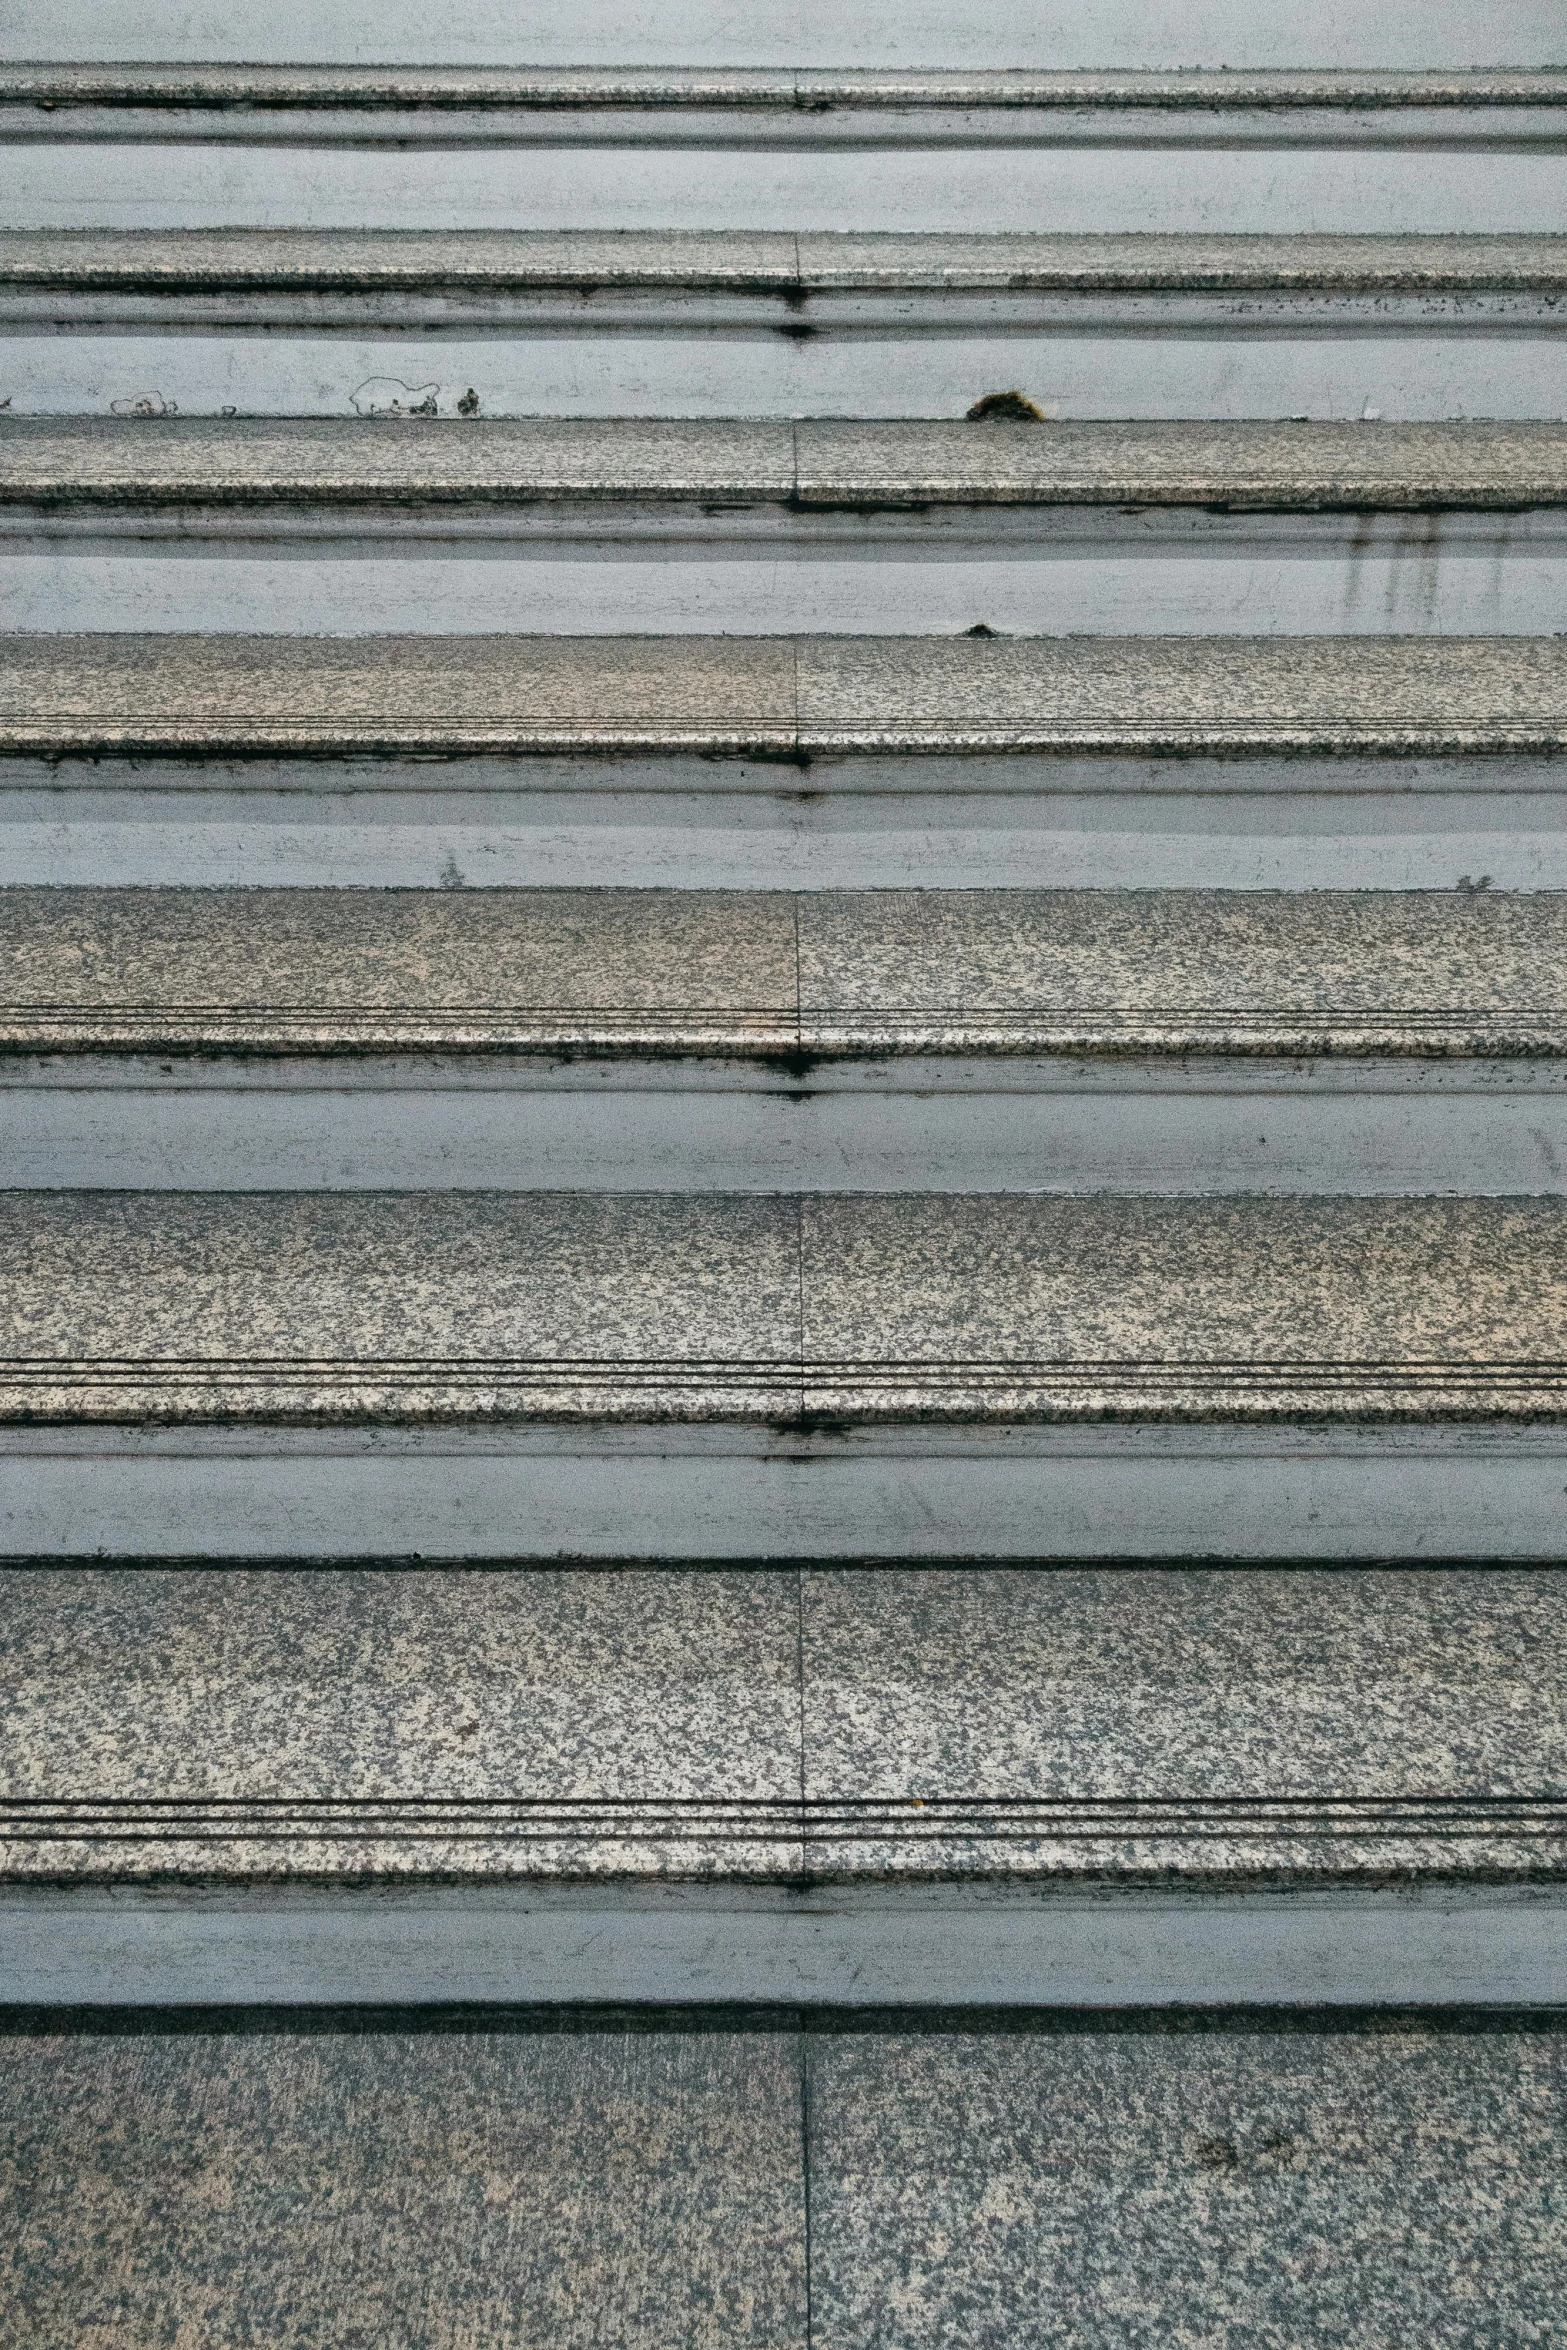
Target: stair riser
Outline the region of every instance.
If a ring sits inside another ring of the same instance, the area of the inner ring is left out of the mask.
[[[1065,417],[1358,419],[1371,409],[1390,421],[1551,418],[1563,414],[1560,305],[1526,297],[1431,298],[1402,326],[1396,300],[1363,307],[1302,301],[1291,324],[1288,304],[1256,298],[1245,318],[1205,301],[1125,302],[1123,324],[1109,303],[1039,321],[1043,300],[998,317],[1003,305],[908,296],[897,305],[818,296],[798,315],[763,297],[747,308],[731,299],[710,327],[674,301],[620,321],[581,298],[571,318],[552,302],[540,317],[498,298],[493,326],[465,299],[443,329],[434,302],[371,296],[359,321],[347,299],[322,297],[317,318],[300,298],[192,300],[40,296],[0,298],[8,327],[3,375],[14,415],[108,414],[118,403],[203,415],[344,416],[434,398],[444,416],[473,388],[487,416],[958,417],[986,390],[1020,387],[1047,413]],[[256,329],[271,308],[281,321],[267,332]]]
[[[1558,1897],[1222,1897],[1180,1902],[1070,1899],[957,1902],[952,1896],[882,1900],[866,1893],[750,1897],[689,1890],[672,1899],[525,1890],[501,1894],[267,1896],[181,1902],[162,1897],[11,1894],[0,1901],[0,2002],[43,2007],[477,2003],[742,2004],[868,2009],[890,2006],[1107,2009],[1206,2006],[1411,2007],[1557,2007],[1567,1995],[1567,1911]]]
[[[25,1559],[333,1560],[947,1560],[1352,1561],[1561,1561],[1567,1445],[1559,1432],[1447,1430],[1374,1436],[1286,1427],[1258,1435],[1214,1429],[1008,1433],[923,1428],[834,1439],[672,1429],[560,1435],[402,1438],[394,1432],[320,1436],[246,1427],[163,1436],[114,1430],[7,1432],[0,1439],[0,1554]]]
[[[310,1061],[217,1066],[152,1060],[122,1064],[61,1060],[0,1066],[0,1139],[9,1183],[37,1188],[332,1189],[869,1190],[1526,1194],[1567,1190],[1567,1070],[1554,1063],[1470,1064],[1160,1065],[917,1063],[835,1078],[829,1069],[799,1079],[649,1066],[530,1072],[529,1066]]]
[[[1005,17],[979,15],[962,0],[916,0],[890,17],[877,0],[790,0],[758,19],[721,0],[686,0],[654,8],[645,0],[544,0],[522,20],[501,0],[478,0],[455,17],[432,18],[424,0],[345,0],[325,19],[311,0],[278,0],[261,23],[167,6],[137,32],[137,55],[181,62],[196,58],[283,64],[625,66],[628,62],[683,67],[1006,69],[1019,65],[1017,25]],[[1489,67],[1554,59],[1560,27],[1553,0],[1514,0],[1499,31],[1494,0],[1448,0],[1437,32],[1425,0],[1389,0],[1372,20],[1349,0],[1326,0],[1308,16],[1275,4],[1239,7],[1234,0],[1187,0],[1178,13],[1151,21],[1142,0],[1090,0],[1030,30],[1028,64],[1036,69],[1191,68],[1415,70]],[[66,20],[52,0],[16,0],[7,43],[17,59],[120,58],[128,47],[123,13],[114,0],[76,0]]]
[[[978,626],[1006,635],[1135,634],[1553,635],[1567,632],[1567,540],[1557,516],[1213,517],[976,513],[925,523],[878,517],[857,528],[829,517],[729,526],[699,519],[612,517],[590,524],[504,523],[509,540],[431,518],[443,551],[426,553],[395,523],[370,536],[361,517],[313,520],[288,541],[277,519],[258,515],[253,536],[229,519],[218,545],[192,531],[166,552],[144,537],[107,540],[100,520],[85,543],[59,529],[0,534],[0,627],[23,632],[111,631],[285,635],[537,633],[576,635],[958,634]]]
[[[0,150],[0,216],[11,229],[306,226],[314,228],[751,229],[786,231],[1084,231],[1412,233],[1562,232],[1567,226],[1562,109],[1554,110],[1539,141],[1515,145],[1508,130],[1467,152],[1454,119],[1443,123],[1443,146],[1346,140],[1341,117],[1320,146],[1285,144],[1276,118],[1253,126],[1275,144],[1250,144],[1226,121],[1213,144],[1152,144],[1143,122],[1101,145],[976,143],[906,144],[893,124],[877,128],[889,145],[736,146],[689,129],[690,145],[415,146],[384,151],[355,146],[241,146],[178,140],[19,142]]]
[[[490,885],[745,888],[1020,887],[1438,888],[1567,889],[1567,794],[1556,760],[1072,760],[1023,757],[812,759],[808,764],[621,758],[420,761],[0,761],[0,857],[9,883],[380,886]]]

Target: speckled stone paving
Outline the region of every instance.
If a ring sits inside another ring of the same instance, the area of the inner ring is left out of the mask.
[[[817,755],[1012,753],[1321,758],[1561,753],[1567,746],[1567,638],[684,638],[140,636],[118,633],[0,637],[0,756],[173,756],[562,754],[595,757],[670,750],[804,762]]]
[[[822,2350],[1130,2350],[1377,2350],[1415,2340],[1436,2350],[1539,2350],[1555,2341],[1567,2280],[1563,2202],[1567,2048],[1557,2024],[1444,2028],[1417,2021],[1324,2026],[1307,2018],[1088,2027],[1064,2019],[1032,2029],[848,2032],[812,2042],[812,2343]]]
[[[790,893],[665,890],[366,890],[54,887],[0,888],[0,1050],[300,1052],[483,1049],[830,1057],[909,1052],[1124,1052],[1519,1056],[1567,1052],[1567,897],[1551,893],[908,890]]]
[[[202,1193],[0,1192],[0,1420],[16,1423],[243,1422],[355,1425],[680,1421],[796,1427],[882,1423],[1407,1423],[1556,1421],[1567,1414],[1567,1203],[1558,1198],[1350,1198],[510,1193]]]
[[[1373,2350],[1414,2338],[1436,2350],[1549,2350],[1567,2289],[1562,2147],[1567,2134],[1567,2044],[1558,2021],[1262,2018],[898,2022],[851,2028],[779,2018],[771,2028],[594,2022],[555,2030],[508,2017],[387,2017],[103,2019],[88,2030],[14,2017],[0,2034],[0,2091],[9,2123],[0,2168],[0,2299],[28,2344],[264,2342],[278,2350],[357,2350],[374,2341],[439,2350],[660,2350],[674,2339],[697,2350],[1162,2350],[1170,2343],[1275,2350]]]
[[[799,2041],[793,2033],[606,2028],[513,2030],[503,2021],[323,2028],[278,2016],[242,2031],[200,2021],[170,2030],[0,2031],[0,2328],[40,2350],[265,2343],[269,2350],[562,2350],[663,2350],[803,2350],[806,2326]]]
[[[862,512],[948,505],[1125,505],[1283,510],[1512,510],[1567,502],[1567,426],[1545,423],[863,423],[786,425],[721,421],[326,419],[267,420],[46,418],[14,420],[0,432],[0,501],[26,507],[522,505],[535,502],[763,505]]]

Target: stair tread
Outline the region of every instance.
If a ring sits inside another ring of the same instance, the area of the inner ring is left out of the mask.
[[[0,104],[140,108],[516,108],[825,106],[891,108],[1131,108],[1157,111],[1567,106],[1567,71],[1297,69],[1208,71],[971,69],[625,68],[41,62],[0,65]]]
[[[1393,1570],[1350,1579],[1333,1569],[649,1569],[215,1568],[28,1566],[0,1570],[8,1633],[0,1727],[0,1878],[134,1881],[152,1876],[790,1877],[1313,1882],[1567,1869],[1557,1690],[1567,1655],[1567,1605],[1553,1569]]]
[[[1408,756],[1513,751],[1558,752],[1566,741],[1567,640],[1557,638],[1125,637],[1024,639],[425,636],[326,638],[124,633],[0,637],[0,755],[340,753],[671,750],[794,757],[833,753],[1023,751]]]
[[[798,1427],[883,1423],[1180,1423],[1552,1421],[1567,1413],[1567,1202],[1559,1198],[1344,1198],[418,1192],[209,1194],[18,1191],[0,1195],[0,1258],[8,1307],[0,1343],[0,1422],[49,1424],[283,1422],[313,1425],[700,1422]]]
[[[731,501],[858,509],[943,504],[1058,504],[1368,509],[1505,508],[1567,503],[1567,425],[1551,423],[1081,422],[992,425],[960,421],[771,424],[735,421],[124,418],[17,419],[0,431],[0,498],[28,504],[512,503],[533,500]]]
[[[671,890],[94,888],[37,886],[0,889],[0,1050],[311,1051],[480,1049],[830,1056],[893,1052],[1127,1052],[1402,1055],[1567,1053],[1567,897],[1557,893],[1276,891],[910,890],[787,893]]]
[[[1040,292],[1560,292],[1567,283],[1567,234],[1115,233],[959,233],[708,230],[346,230],[233,228],[0,230],[0,289],[132,293],[421,290],[448,297],[467,291],[654,288],[802,294],[863,291]]]

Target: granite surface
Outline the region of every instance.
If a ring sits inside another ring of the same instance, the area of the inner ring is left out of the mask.
[[[630,501],[884,510],[947,504],[1189,506],[1284,510],[1515,510],[1567,501],[1567,427],[1549,423],[1142,422],[749,424],[723,421],[424,419],[127,419],[19,418],[0,429],[0,498],[26,507],[262,504],[415,505]]]
[[[721,290],[799,297],[853,291],[1158,293],[1291,292],[1310,294],[1484,292],[1558,294],[1567,284],[1567,234],[1415,235],[1316,234],[771,232],[735,231],[331,230],[249,229],[0,231],[0,288],[141,293],[299,291],[456,293],[537,288]]]
[[[1006,2030],[839,2032],[810,2041],[811,2339],[822,2350],[1167,2350],[1375,2350],[1417,2341],[1431,2350],[1543,2350],[1558,2337],[1567,2281],[1563,2146],[1567,2144],[1567,2039],[1556,2022],[1475,2026],[1213,2018],[1136,2026],[1058,2021]]]
[[[1567,1051],[1567,899],[1557,893],[919,890],[784,893],[665,890],[383,890],[21,886],[0,890],[0,1050],[370,1051],[478,1049],[823,1056],[915,1052],[1215,1052],[1241,1054],[1513,1055]]]
[[[1357,1199],[1060,1196],[807,1196],[800,1204],[806,1404],[831,1419],[1142,1419],[1263,1421],[1324,1415],[1362,1421],[1553,1416],[1567,1405],[1567,1205],[1543,1199]]]
[[[1457,1198],[466,1193],[196,1193],[0,1192],[0,1419],[15,1422],[245,1421],[413,1425],[485,1420],[764,1423],[779,1427],[900,1422],[1416,1422],[1557,1420],[1567,1408],[1567,1202],[1549,1196]]]
[[[755,638],[553,638],[518,636],[357,638],[105,635],[0,637],[0,750],[165,750],[193,755],[387,750],[459,755],[466,751],[670,750],[788,756],[796,749],[794,648],[790,640]]]
[[[107,419],[21,419],[0,433],[0,497],[24,503],[341,503],[392,504],[634,500],[788,503],[795,488],[794,444],[790,425],[731,421],[427,419]],[[1520,446],[1519,479],[1532,479]]]
[[[264,2342],[284,2350],[535,2345],[850,2350],[1159,2350],[1170,2342],[1286,2350],[1375,2350],[1413,2338],[1438,2350],[1547,2350],[1567,2285],[1562,2189],[1567,2043],[1558,2020],[1225,2016],[751,2027],[384,2017],[345,2018],[9,2019],[0,2034],[7,2141],[0,2168],[0,2307],[17,2339],[60,2350],[92,2343]]]
[[[315,1050],[452,1047],[775,1053],[798,1049],[796,910],[790,895],[672,890],[511,890],[114,889],[43,887],[0,891],[0,1043],[209,1049],[220,1044]]]
[[[461,2027],[287,2023],[274,2018],[240,2030],[208,2022],[70,2031],[0,2026],[0,2096],[7,2120],[0,2160],[0,2334],[40,2350],[264,2344],[271,2350],[655,2350],[676,2341],[697,2350],[803,2350],[806,2330],[800,2055],[794,2034],[691,2029],[519,2029],[473,2019]]]
[[[469,1882],[614,1879],[1208,1885],[1560,1880],[1567,1872],[1567,1786],[1562,1759],[1567,1596],[1552,1570],[744,1569],[20,1567],[0,1571],[0,1871],[5,1882]]]
[[[565,752],[588,756],[680,749],[718,756],[991,752],[1314,757],[1559,753],[1567,743],[1567,638],[681,638],[144,636],[115,634],[0,636],[0,754],[226,756]]]
[[[1567,105],[1567,71],[1445,71],[1095,71],[743,68],[256,65],[139,62],[0,65],[0,104],[145,108],[508,108],[784,106],[1104,108],[1207,111]]]
[[[198,1194],[0,1192],[0,1279],[6,1293],[0,1351],[0,1416],[11,1419],[263,1419],[438,1422],[454,1418],[771,1419],[798,1411],[799,1264],[795,1202],[757,1197],[557,1193]]]
[[[1151,637],[1085,636],[1048,639],[892,639],[803,637],[797,640],[799,736],[811,751],[1032,749],[1161,754],[1405,755],[1543,748],[1563,741],[1562,696],[1567,680],[1567,640],[1522,638]]]

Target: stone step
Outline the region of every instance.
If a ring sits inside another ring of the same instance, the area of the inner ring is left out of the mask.
[[[18,2178],[10,2242],[16,2311],[39,2350],[65,2350],[108,2330],[270,2340],[285,2350],[344,2350],[364,2339],[579,2349],[612,2334],[625,2350],[655,2350],[677,2332],[691,2350],[776,2350],[873,2343],[893,2305],[907,2350],[966,2340],[1042,2346],[1053,2311],[1072,2307],[1084,2350],[1111,2350],[1130,2307],[1199,2341],[1252,2334],[1262,2307],[1297,2350],[1370,2342],[1381,2312],[1396,2310],[1432,2350],[1468,2350],[1477,2275],[1497,2340],[1548,2339],[1567,2279],[1557,2185],[1567,2089],[1567,2039],[1558,2018],[1324,2017],[583,2017],[573,2031],[546,2017],[381,2014],[14,2018],[0,2047]]]
[[[700,1879],[1228,1888],[1475,1884],[1489,1875],[1559,1876],[1567,1865],[1567,1800],[1559,1773],[1567,1591],[1555,1569],[820,1569],[216,1568],[21,1565],[0,1570],[7,1633],[0,1763],[0,1877],[17,1884],[543,1881]]]
[[[12,629],[73,631],[154,620],[165,629],[296,634],[513,629],[556,633],[824,630],[1190,633],[1552,634],[1567,630],[1567,425],[806,423],[399,421],[31,420],[0,435],[0,616]]]
[[[1088,2005],[1114,2005],[1138,1970],[1151,2003],[1315,1983],[1317,2002],[1395,2005],[1457,1958],[1437,2004],[1540,1999],[1561,1960],[1567,1821],[1558,1768],[1564,1597],[1556,1570],[822,1570],[47,1567],[0,1570],[7,1628],[0,1766],[0,1994],[55,2007],[116,1994],[108,1894],[118,1903],[122,2002],[334,1998],[357,1938],[363,1999],[427,1996],[433,1963],[449,1999],[795,2002],[1027,2005],[1089,1989]],[[1366,1994],[1376,1956],[1393,1970]]]
[[[970,892],[787,893],[90,889],[0,890],[0,1087],[8,1180],[19,1185],[241,1190],[427,1188],[990,1190],[1559,1192],[1567,1163],[1567,896],[1546,893]]]
[[[103,70],[10,74],[0,96],[0,205],[13,226],[451,226],[955,229],[1505,230],[1567,227],[1558,167],[1567,138],[1567,77],[1560,73],[1166,75],[585,70],[468,78],[431,73],[301,77],[262,70],[150,81],[132,66],[105,92]]]
[[[0,638],[0,812],[7,876],[15,882],[750,887],[1012,886],[1555,889],[1567,887],[1560,639],[885,639],[232,638],[112,634]]]
[[[593,230],[222,229],[0,232],[0,323],[5,324],[8,413],[336,415],[459,410],[470,399],[485,416],[959,416],[987,392],[1018,387],[1047,413],[1068,417],[1550,418],[1562,414],[1560,346],[1567,235],[1029,233]]]
[[[7,1318],[0,1363],[0,1527],[10,1555],[1007,1556],[1541,1556],[1559,1549],[1567,1362],[1561,1199],[518,1193],[0,1193]]]

